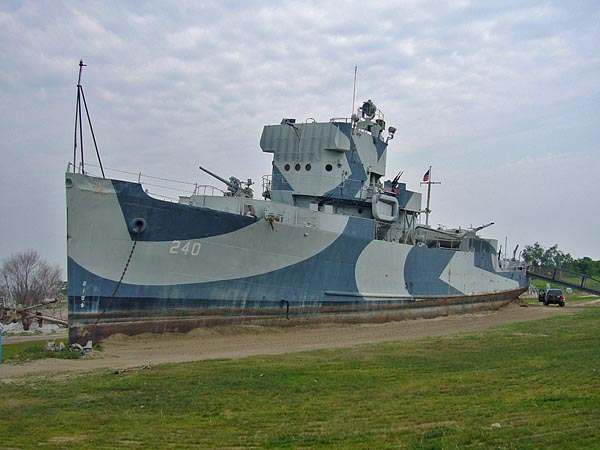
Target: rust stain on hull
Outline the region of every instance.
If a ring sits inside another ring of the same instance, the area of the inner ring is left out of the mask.
[[[247,308],[207,309],[200,312],[172,311],[158,311],[154,315],[147,311],[136,313],[91,314],[70,321],[69,341],[81,343],[90,339],[97,343],[114,334],[134,335],[144,333],[167,333],[171,332],[184,333],[200,327],[247,324],[275,326],[292,326],[304,324],[337,323],[372,323],[421,318],[431,318],[455,314],[464,314],[498,309],[517,299],[527,288],[521,288],[516,290],[473,296],[456,296],[443,298],[417,299],[400,303],[368,303],[334,306],[330,304],[326,306],[307,308],[290,308],[288,313],[285,303],[279,308]]]

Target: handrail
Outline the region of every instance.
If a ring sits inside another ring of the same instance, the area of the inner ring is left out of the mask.
[[[145,187],[151,187],[163,190],[175,192],[187,195],[207,195],[207,191],[214,197],[216,192],[224,196],[225,191],[215,186],[208,184],[202,184],[156,176],[148,175],[141,172],[136,172],[103,166],[107,172],[112,172],[129,175],[136,178],[135,182],[141,184]],[[166,200],[178,202],[178,199],[156,192],[145,189],[148,194]],[[180,187],[176,186],[172,186],[162,183],[149,182],[145,179],[163,181],[167,183],[173,183],[185,186]],[[96,164],[87,163],[86,167],[100,168]]]
[[[591,276],[556,267],[540,266],[530,266],[527,270],[528,275],[546,280],[555,282],[600,295],[600,280]]]
[[[600,279],[588,275],[583,273],[576,272],[558,267],[546,266],[529,266],[528,270],[533,273],[545,274],[546,273],[555,273],[559,274],[562,273],[572,275],[579,277],[584,277],[588,280],[592,280],[596,282],[600,283]]]
[[[141,172],[135,172],[127,171],[110,167],[104,166],[104,168],[118,173],[122,173],[137,176],[143,176],[147,178],[155,179],[159,180],[194,186],[196,183],[160,177],[153,176],[145,174]],[[92,166],[98,168],[100,166],[91,163],[87,163],[88,166]]]

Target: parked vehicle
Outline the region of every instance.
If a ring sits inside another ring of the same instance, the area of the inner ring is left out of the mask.
[[[560,289],[553,288],[545,291],[541,291],[538,295],[538,301],[543,303],[545,305],[553,304],[557,304],[561,307],[564,307],[565,303],[565,298],[562,290]]]

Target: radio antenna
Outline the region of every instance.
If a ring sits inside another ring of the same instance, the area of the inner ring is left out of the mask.
[[[355,113],[354,107],[355,107],[356,86],[357,74],[357,66],[355,66],[354,74],[353,89],[352,108],[351,115]]]

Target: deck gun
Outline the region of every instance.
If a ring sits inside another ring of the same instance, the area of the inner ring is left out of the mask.
[[[476,233],[481,230],[491,226],[495,224],[496,223],[492,222],[485,224],[471,229],[473,230],[470,230]]]
[[[253,198],[253,191],[250,186],[254,184],[250,178],[245,183],[236,177],[232,176],[227,180],[206,169],[199,165],[199,169],[217,179],[223,183],[227,186],[227,192],[223,195],[230,197],[238,197]]]

